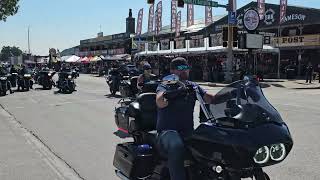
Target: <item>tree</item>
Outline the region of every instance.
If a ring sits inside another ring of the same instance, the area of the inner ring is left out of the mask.
[[[0,0],[0,21],[6,21],[7,17],[12,16],[16,14],[18,12],[19,6],[18,4],[19,0]]]
[[[23,52],[19,49],[19,47],[12,46],[14,47],[7,46],[3,46],[3,47],[0,54],[0,59],[1,61],[5,61],[9,60],[10,57],[14,56],[18,56],[22,55]]]

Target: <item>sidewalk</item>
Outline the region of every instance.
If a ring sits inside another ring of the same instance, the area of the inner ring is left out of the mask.
[[[266,79],[262,82],[260,82],[261,86],[264,88],[271,87],[271,86],[275,87],[291,89],[320,89],[320,84],[318,80],[317,81],[313,81],[311,84],[307,83],[305,83],[305,80],[296,80],[278,79]],[[228,85],[228,84],[221,83],[203,82],[197,82],[199,85],[213,87],[224,87]]]
[[[26,132],[23,131],[24,129],[20,127],[19,128],[20,124],[16,123],[8,113],[0,107],[0,179],[4,180],[62,180],[66,179],[63,175],[53,168],[52,164],[33,144],[26,136]]]

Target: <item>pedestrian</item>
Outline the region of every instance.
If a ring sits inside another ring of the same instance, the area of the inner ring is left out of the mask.
[[[312,81],[313,67],[311,63],[312,62],[309,62],[307,67],[306,76],[306,83],[308,83],[308,81],[311,85]]]

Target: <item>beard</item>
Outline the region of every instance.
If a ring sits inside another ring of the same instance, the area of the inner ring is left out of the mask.
[[[180,80],[184,81],[189,79],[189,73],[187,72],[181,72],[179,76]]]

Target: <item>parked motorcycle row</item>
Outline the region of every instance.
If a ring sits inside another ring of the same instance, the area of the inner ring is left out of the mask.
[[[53,78],[56,73],[57,72],[47,69],[42,69],[44,70],[36,71],[29,71],[29,70],[22,74],[16,73],[11,73],[3,75],[0,75],[0,96],[4,96],[7,95],[7,92],[10,91],[10,85],[13,94],[13,88],[16,88],[16,91],[28,91],[33,88],[33,84],[37,84],[41,86],[43,90],[51,90],[53,86],[54,87],[57,87],[61,93],[71,93],[75,91],[76,84],[75,81],[76,78],[79,77],[79,72],[77,72],[73,70],[69,72],[60,72],[58,73],[59,79],[57,82],[54,82]]]
[[[199,89],[195,88],[187,89],[188,92],[194,92],[200,104],[200,124],[195,130],[193,134],[184,140],[187,151],[185,166],[185,170],[188,180],[241,180],[241,178],[251,178],[257,180],[270,180],[270,178],[263,170],[264,167],[271,166],[282,162],[289,154],[293,146],[293,141],[291,135],[287,126],[276,109],[271,105],[264,95],[257,81],[250,78],[230,84],[221,90],[215,97],[220,101],[216,104],[205,104],[200,94]],[[161,154],[156,142],[157,136],[156,129],[157,117],[156,92],[142,92],[133,98],[124,98],[119,101],[119,106],[115,108],[115,122],[120,131],[125,134],[133,140],[118,144],[115,151],[113,164],[115,168],[116,175],[122,180],[136,180],[140,179],[151,180],[170,180],[167,159]],[[180,85],[179,77],[171,75],[164,78],[160,83],[165,83],[171,85]]]

